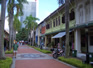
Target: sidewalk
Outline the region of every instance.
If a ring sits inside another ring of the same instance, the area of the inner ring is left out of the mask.
[[[15,60],[15,66],[14,64],[15,68],[74,68],[72,66],[62,63],[54,59],[50,56],[46,54],[44,54],[35,50],[34,49],[24,45],[25,46],[19,46],[17,56]]]

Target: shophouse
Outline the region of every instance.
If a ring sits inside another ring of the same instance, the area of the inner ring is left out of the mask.
[[[46,29],[45,22],[43,21],[40,24],[39,23],[37,28],[36,31],[38,31],[36,32],[38,36],[38,45],[41,45],[44,46],[45,43],[45,36],[44,36],[45,35],[45,29]],[[38,32],[38,33],[37,32]]]
[[[56,10],[52,13],[46,18],[43,20],[46,22],[46,26],[45,39],[45,46],[49,46],[51,44],[49,43],[54,43],[53,47],[57,47],[57,46],[59,42],[61,46],[62,48],[62,46],[65,42],[65,33],[66,35],[65,30],[65,5],[64,4],[61,6]],[[73,3],[70,4],[69,14],[70,18],[69,16],[70,20],[69,24],[70,38],[70,42],[73,43],[74,43],[74,30],[73,30],[75,26],[75,11],[74,7],[75,9],[75,4]],[[72,48],[72,43],[71,46]]]
[[[69,35],[70,33],[69,38],[70,36],[69,40],[70,40],[69,44],[71,49],[76,50],[77,50],[77,57],[84,57],[84,56],[86,57],[87,50],[89,53],[93,53],[93,12],[92,14],[93,10],[93,0],[76,0],[72,2],[70,2],[69,15]],[[65,34],[66,36],[65,27],[65,6],[64,4],[61,6],[52,13],[46,18],[43,20],[45,23],[46,28],[45,31],[44,38],[45,36],[45,44],[44,44],[46,47],[50,45],[49,44],[53,42],[54,43],[53,46],[54,48],[57,47],[57,46],[59,42],[61,46],[66,45],[64,44],[65,42]]]
[[[75,14],[76,16],[75,15],[76,19],[76,26],[75,24],[76,27],[74,31],[75,31],[75,48],[77,51],[77,56],[79,57],[86,56],[87,49],[88,51],[93,53],[93,12],[92,14],[93,10],[93,0],[76,0]]]

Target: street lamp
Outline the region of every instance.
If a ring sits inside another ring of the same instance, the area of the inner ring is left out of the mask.
[[[85,34],[86,38],[86,42],[87,48],[86,59],[86,63],[89,64],[89,55],[88,44],[88,25],[85,29],[85,32],[86,36]]]

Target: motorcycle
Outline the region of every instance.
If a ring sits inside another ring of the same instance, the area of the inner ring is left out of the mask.
[[[53,58],[55,58],[55,59],[59,57],[60,55],[61,57],[64,53],[64,51],[59,49],[57,49],[53,51]]]

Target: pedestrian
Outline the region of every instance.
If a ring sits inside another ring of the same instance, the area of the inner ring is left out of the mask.
[[[16,59],[16,57],[18,46],[17,41],[15,41],[13,45],[13,55]]]

